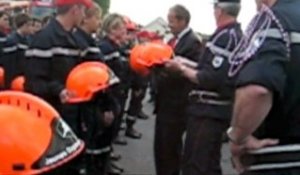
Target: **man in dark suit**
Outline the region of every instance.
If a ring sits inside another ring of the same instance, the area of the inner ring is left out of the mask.
[[[186,119],[184,114],[190,85],[184,78],[168,71],[164,69],[158,71],[156,76],[157,80],[157,88],[156,109],[155,111],[157,115],[155,130],[155,141],[154,146],[156,171],[157,175],[175,175],[179,174],[182,148],[182,136],[185,130],[185,125]],[[196,62],[200,55],[201,49],[201,43],[200,41],[189,26],[190,14],[188,10],[181,5],[176,5],[169,9],[168,20],[170,29],[174,36],[168,43],[168,44],[174,48],[175,55],[182,56],[188,60]]]
[[[200,59],[197,66],[193,68],[181,63],[181,58],[174,58],[166,63],[165,67],[178,73],[187,78],[188,81],[193,82],[193,87],[189,94],[189,103],[186,109],[186,115],[188,119],[184,152],[182,167],[182,175],[222,175],[221,164],[221,158],[222,136],[229,124],[231,117],[231,111],[234,98],[234,78],[228,77],[228,73],[231,61],[230,56],[240,42],[242,35],[241,25],[236,21],[241,7],[240,0],[218,0],[214,2],[214,11],[217,28],[206,44],[203,54]]]

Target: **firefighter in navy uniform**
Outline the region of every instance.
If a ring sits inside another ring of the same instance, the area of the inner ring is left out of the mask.
[[[6,37],[7,35],[6,30],[10,27],[9,22],[9,14],[6,12],[0,9],[0,34],[1,38]],[[3,42],[3,39],[0,41]]]
[[[99,48],[99,46],[97,42],[97,38],[93,37],[98,31],[102,24],[102,9],[98,4],[94,3],[93,2],[93,6],[85,10],[85,17],[82,21],[80,26],[74,31],[74,35],[77,42],[82,51],[83,51],[81,56],[84,58],[82,61],[99,61],[104,62],[103,58],[104,56]]]
[[[1,73],[1,77],[0,82],[1,80],[0,89],[1,91],[4,87],[4,75],[3,62],[5,58],[4,57],[4,46],[5,46],[7,41],[7,37],[4,31],[5,29],[9,27],[9,18],[8,14],[2,11],[0,11],[0,63]]]
[[[4,31],[6,27],[7,29],[9,26],[9,18],[8,14],[2,11],[0,11],[0,60],[2,57],[3,51],[3,47],[5,43],[7,40],[7,36]]]
[[[129,86],[127,92],[127,96],[131,88],[130,99],[126,117],[126,125],[125,136],[129,137],[133,139],[140,139],[143,135],[135,129],[134,126],[136,122],[138,116],[140,112],[142,107],[143,91],[144,90],[140,89],[143,83],[143,79],[139,78],[130,68],[128,62],[128,60],[130,56],[130,49],[132,48],[132,44],[129,38],[127,38],[127,40],[125,44],[120,48],[120,52],[123,57],[127,60],[127,66],[128,72],[127,76],[131,80],[126,84]],[[128,95],[127,98],[128,100]]]
[[[258,13],[249,26],[246,35],[233,54],[231,60],[231,68],[228,76],[237,76],[236,85],[237,87],[232,121],[227,133],[231,141],[231,150],[233,157],[233,163],[238,172],[244,175],[293,175],[300,174],[299,158],[300,130],[299,120],[300,108],[300,83],[299,79],[300,69],[299,70],[300,62],[299,58],[300,54],[300,23],[299,19],[300,13],[299,9],[300,1],[296,0],[257,0],[258,9]]]
[[[129,105],[127,111],[127,115],[126,119],[127,127],[133,127],[131,126],[135,124],[137,118],[146,120],[150,117],[146,115],[142,109],[143,107],[142,102],[145,96],[147,87],[148,85],[148,79],[147,77],[143,77],[132,71],[132,76],[131,89]],[[139,39],[137,35],[139,31],[139,26],[128,18],[124,16],[124,18],[126,25],[128,36],[128,40],[127,47],[128,53],[139,41]],[[128,136],[131,137],[130,133]],[[128,55],[130,54],[129,52]]]
[[[84,11],[86,7],[90,7],[92,5],[92,1],[86,0],[57,0],[55,2],[57,14],[56,18],[51,20],[51,22],[44,29],[37,33],[26,53],[27,58],[28,58],[25,70],[25,90],[42,98],[51,104],[55,108],[56,108],[63,118],[77,135],[81,135],[81,131],[79,113],[79,109],[77,104],[67,104],[67,101],[74,95],[73,92],[69,91],[65,88],[66,80],[69,73],[81,60],[81,51],[73,35],[73,29],[80,24],[84,16]],[[77,175],[82,167],[80,157],[69,166],[68,174]]]
[[[125,104],[128,97],[128,92],[130,87],[131,79],[131,72],[128,61],[128,53],[124,45],[127,41],[127,32],[126,28],[125,23],[122,16],[117,14],[111,14],[104,19],[103,26],[103,31],[105,34],[104,38],[100,41],[100,48],[104,56],[104,60],[120,79],[120,84],[113,87],[112,91],[114,95],[119,101],[119,114],[117,117],[115,136],[116,136],[116,143],[123,144],[127,144],[125,140],[121,137],[119,135],[120,128],[125,108]],[[142,134],[138,132],[132,127],[127,129],[126,135],[130,135],[133,137],[140,138]]]
[[[113,111],[116,111],[117,102],[115,98],[110,94],[109,90],[105,90],[95,94],[93,99],[85,103],[81,103],[81,118],[85,129],[82,136],[84,140],[86,140],[87,147],[86,154],[86,159],[87,175],[100,174],[106,175],[110,156],[112,140],[112,124],[114,120],[114,116]],[[101,25],[102,21],[101,19],[102,13],[102,8],[94,2],[93,6],[85,11],[85,17],[81,25],[77,29],[74,34],[76,39],[79,46],[83,52],[83,58],[82,62],[91,61],[103,62],[103,55],[100,50],[97,44],[96,39],[91,36],[95,34]]]
[[[12,62],[16,61],[17,59],[18,54],[17,43],[14,41],[10,39],[6,38],[6,39],[5,43],[4,41],[2,47],[1,64],[4,70],[4,89],[10,89],[11,87],[12,73],[15,72],[16,72],[16,67],[12,67]]]
[[[231,111],[234,94],[234,90],[233,79],[227,78],[227,74],[229,67],[229,63],[228,58],[242,36],[240,25],[236,20],[240,10],[240,0],[220,0],[214,3],[214,9],[217,25],[217,29],[211,37],[205,47],[204,53],[199,61],[198,66],[194,67],[178,56],[164,65],[168,68],[175,71],[176,70],[193,83],[193,88],[189,94],[189,103],[187,107],[187,114],[188,118],[187,127],[187,132],[183,157],[182,172],[183,175],[222,175],[220,164],[222,140],[222,136],[229,124],[231,115]]]
[[[15,31],[9,35],[8,40],[9,43],[13,43],[16,45],[16,49],[13,54],[14,54],[14,57],[10,57],[5,63],[4,67],[5,71],[5,80],[7,88],[11,88],[11,84],[13,80],[19,76],[23,76],[24,74],[24,67],[26,59],[25,56],[25,52],[28,48],[29,44],[29,42],[28,38],[31,33],[31,25],[32,21],[30,17],[26,14],[18,14],[14,19],[14,23],[16,27],[16,31]]]
[[[7,30],[9,27],[9,17],[8,13],[2,12],[0,12],[0,64],[3,69],[3,73],[8,66],[11,61],[11,60],[15,60],[17,56],[16,54],[17,52],[17,47],[15,41],[8,39],[8,36],[6,32],[4,31]],[[10,84],[9,84],[7,76],[5,76],[5,73],[4,73],[3,78],[3,83],[1,88],[8,89],[10,88]],[[8,74],[7,72],[6,75]]]
[[[102,38],[100,38],[100,42],[99,46],[101,51],[104,55],[104,61],[112,70],[120,80],[120,83],[111,87],[110,91],[115,99],[116,99],[118,104],[118,108],[114,111],[115,115],[115,120],[113,124],[113,140],[115,144],[126,145],[127,143],[125,138],[119,134],[121,127],[122,121],[124,116],[125,104],[128,97],[128,92],[130,87],[131,77],[131,71],[129,67],[128,58],[128,53],[126,49],[125,44],[127,41],[127,32],[126,28],[125,23],[122,16],[118,14],[110,14],[104,19],[102,27]],[[124,170],[112,161],[109,168],[110,173],[120,174]],[[117,154],[112,154],[112,159]],[[120,157],[118,154],[118,160]],[[138,133],[132,133],[135,134],[140,134]]]
[[[125,135],[133,139],[140,139],[142,135],[141,133],[137,132],[134,128],[134,126],[137,120],[137,118],[143,119],[147,119],[148,117],[142,110],[142,102],[145,96],[147,85],[147,79],[144,77],[142,77],[130,69],[129,75],[130,77],[131,82],[129,83],[131,91],[130,93],[128,109],[127,108],[126,123],[126,128]],[[130,50],[136,43],[135,38],[136,40],[135,34],[131,33],[135,31],[132,31],[130,29],[128,35],[134,35],[128,37],[128,40],[122,50],[123,55],[128,59],[129,59],[130,54]],[[127,29],[128,30],[128,26]]]

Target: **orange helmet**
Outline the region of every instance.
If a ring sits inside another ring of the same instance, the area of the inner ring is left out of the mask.
[[[58,113],[46,102],[32,95],[26,93],[14,91],[5,91],[0,93],[0,123],[1,127],[0,138],[0,163],[0,174],[19,175],[40,174],[53,169],[69,161],[79,154],[84,149],[84,143],[78,139],[66,123],[60,118]]]
[[[4,86],[4,75],[5,77],[4,73],[4,70],[1,66],[0,68],[0,86]]]
[[[141,44],[139,44],[132,48],[130,56],[130,65],[133,70],[139,74],[143,76],[147,76],[150,72],[149,68],[140,63],[139,60],[143,58],[141,58],[144,51],[145,46]]]
[[[173,55],[173,50],[170,46],[159,41],[154,41],[156,42],[152,42],[146,43],[144,53],[144,59],[142,60],[146,66],[151,66],[163,64],[167,61],[171,59]]]
[[[168,45],[163,43],[160,41],[156,41],[154,42],[150,42],[135,46],[132,50],[130,59],[131,67],[137,72],[143,75],[147,73],[146,69],[147,70],[152,67],[156,65],[160,65],[163,64],[172,57],[173,53],[173,49]]]
[[[69,73],[66,84],[66,88],[70,91],[75,93],[75,97],[70,99],[68,103],[76,103],[83,102],[91,100],[91,99],[96,92],[103,90],[107,88],[111,85],[119,82],[119,80],[115,75],[105,64],[98,62],[87,62],[80,64],[77,66]]]
[[[24,89],[25,77],[23,76],[19,76],[17,77],[12,81],[11,85],[11,89],[13,90],[20,91],[24,91]]]

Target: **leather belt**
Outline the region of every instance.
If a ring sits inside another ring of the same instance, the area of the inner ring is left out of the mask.
[[[215,92],[200,90],[192,90],[189,94],[189,100],[193,102],[200,103],[208,104],[213,105],[225,106],[231,104],[231,102],[230,100],[226,100],[220,99],[220,94]]]

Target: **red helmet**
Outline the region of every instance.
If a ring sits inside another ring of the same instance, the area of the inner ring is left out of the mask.
[[[74,92],[76,96],[75,97],[70,99],[68,103],[76,103],[88,101],[93,97],[94,93],[104,90],[113,84],[120,82],[119,81],[119,80],[115,75],[109,68],[109,67],[102,63],[98,62],[84,62],[86,63],[82,63],[77,66],[69,73],[66,84],[66,88],[70,91]]]
[[[58,113],[49,104],[35,96],[21,92],[13,91],[5,91],[0,93],[0,123],[1,127],[0,138],[0,174],[19,175],[40,174],[56,168],[76,157],[84,148],[84,143],[78,139],[69,127],[60,117]]]

